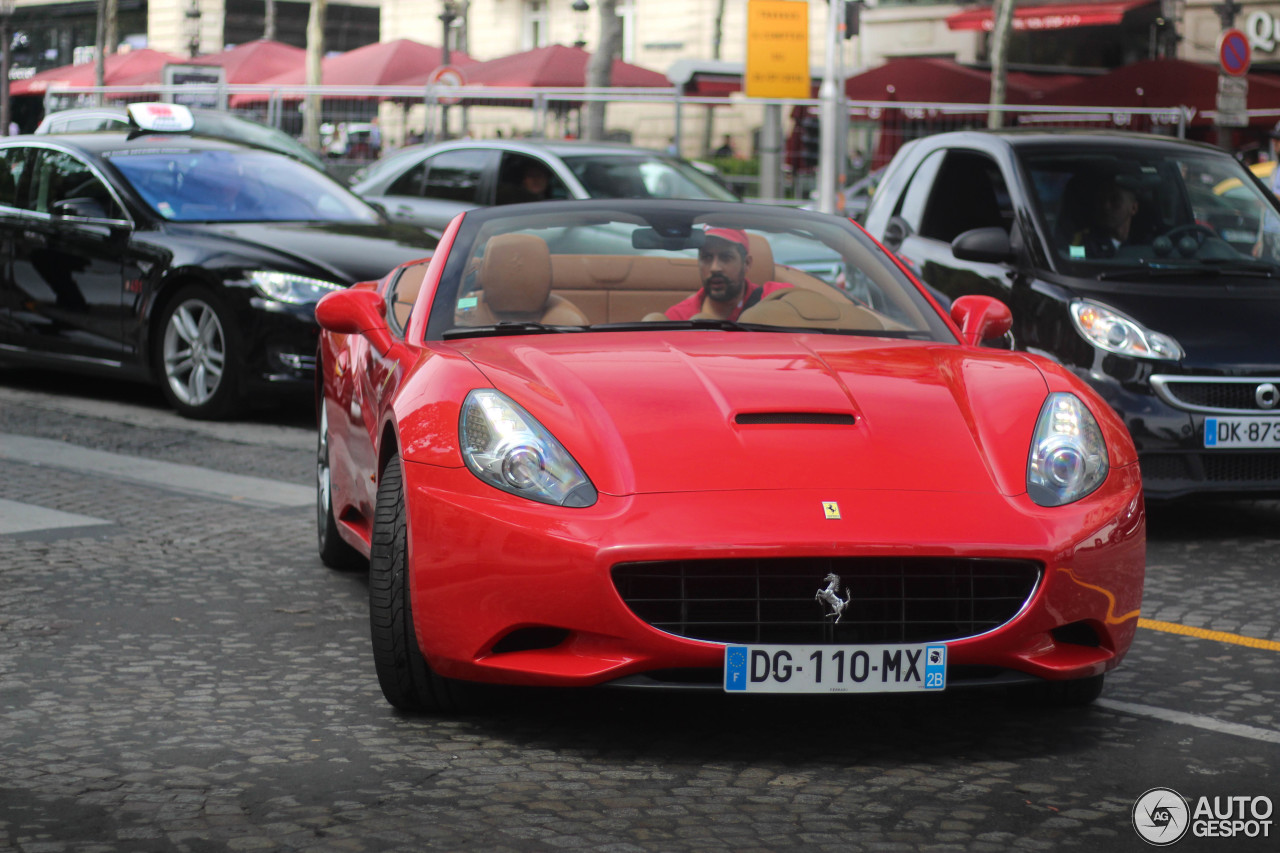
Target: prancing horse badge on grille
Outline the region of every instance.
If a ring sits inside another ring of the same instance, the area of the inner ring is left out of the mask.
[[[827,585],[824,589],[819,589],[815,594],[815,599],[823,603],[824,618],[834,616],[834,623],[838,623],[851,598],[848,588],[844,588],[845,600],[839,597],[841,579],[836,573],[828,573],[825,578]]]

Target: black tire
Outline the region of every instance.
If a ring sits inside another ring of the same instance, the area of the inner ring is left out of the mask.
[[[420,650],[414,629],[409,588],[409,568],[407,564],[407,525],[401,460],[393,456],[384,467],[378,487],[369,572],[371,634],[375,666],[380,686],[387,701],[398,709],[414,712],[434,711],[451,712],[470,710],[474,702],[474,694],[467,684],[439,676],[433,671]]]
[[[316,470],[317,500],[317,531],[319,556],[323,564],[333,569],[344,571],[356,571],[368,568],[368,564],[363,555],[341,538],[333,511],[331,475],[329,456],[327,412],[324,397],[320,397]]]
[[[155,363],[162,391],[172,407],[184,416],[195,419],[223,419],[233,414],[241,407],[239,374],[243,357],[239,334],[231,314],[221,299],[208,288],[198,285],[185,285],[167,304],[160,319],[155,342]]]
[[[1100,695],[1104,687],[1105,673],[1090,677],[1064,681],[1048,681],[1027,685],[1021,685],[1014,689],[1014,697],[1020,702],[1031,705],[1049,708],[1083,707],[1093,703]]]

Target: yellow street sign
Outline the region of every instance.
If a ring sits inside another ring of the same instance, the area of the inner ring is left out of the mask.
[[[809,72],[809,4],[803,0],[748,0],[747,51],[743,92],[749,97],[772,98],[810,98],[812,93]]]

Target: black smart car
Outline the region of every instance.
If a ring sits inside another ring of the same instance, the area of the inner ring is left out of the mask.
[[[312,388],[318,331],[313,306],[328,291],[380,277],[400,263],[429,255],[437,240],[420,229],[390,224],[380,213],[317,170],[279,154],[226,141],[188,136],[107,132],[78,135],[13,137],[0,144],[0,233],[5,273],[0,279],[0,360],[159,382],[171,404],[186,417],[227,417],[247,396],[285,387]]]
[[[908,143],[893,160],[866,214],[866,228],[946,298],[977,292],[1006,300],[1014,313],[1013,346],[1055,360],[1092,384],[1124,418],[1139,451],[1146,494],[1156,499],[1202,494],[1266,497],[1280,495],[1280,211],[1275,198],[1233,157],[1213,146],[1157,136],[1113,132],[1066,133],[973,131],[939,134]]]

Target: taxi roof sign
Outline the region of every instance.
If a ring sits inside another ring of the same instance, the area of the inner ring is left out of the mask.
[[[127,111],[132,122],[141,130],[151,132],[190,132],[194,127],[194,118],[188,108],[184,105],[154,102],[128,104]]]

